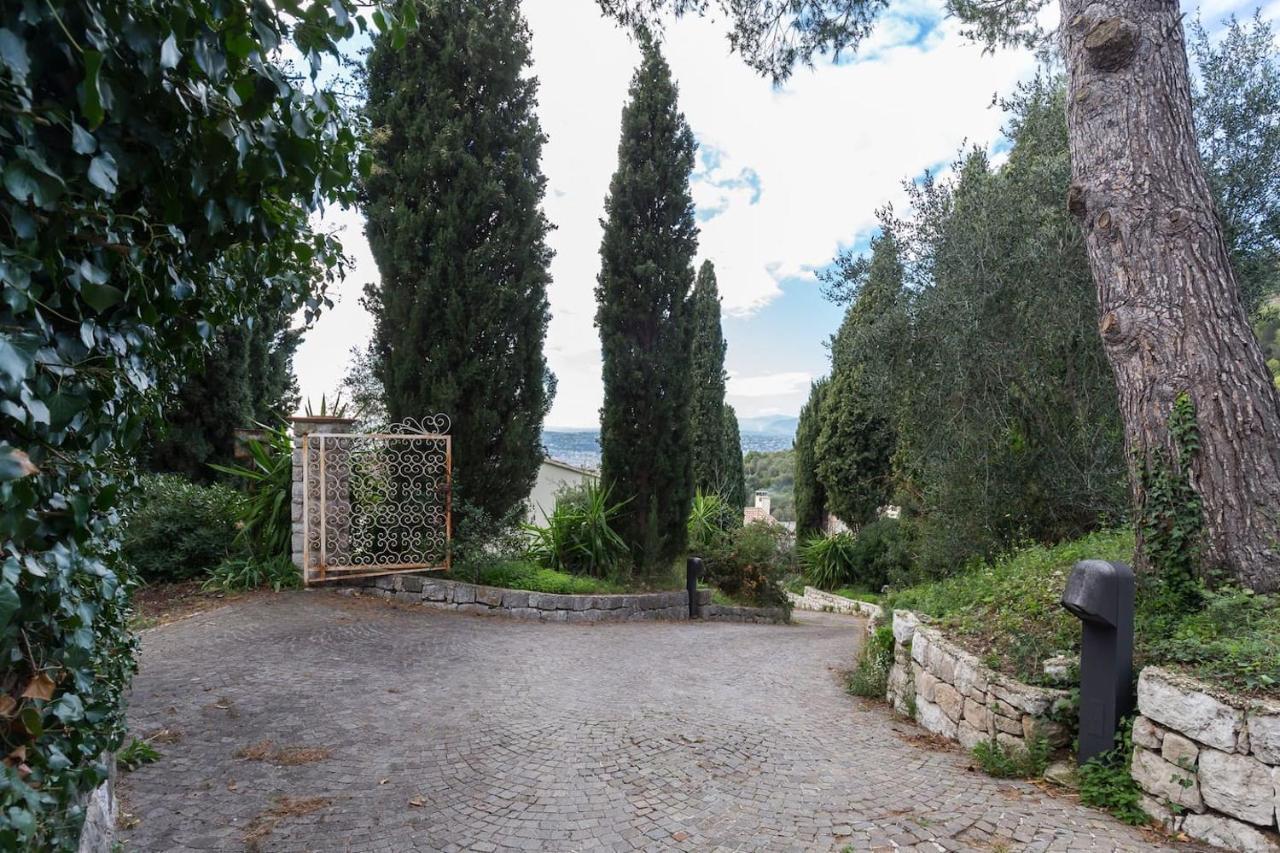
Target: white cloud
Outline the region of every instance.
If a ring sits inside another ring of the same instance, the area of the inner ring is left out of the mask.
[[[947,23],[920,39],[924,20],[942,14],[940,2],[909,0],[879,30],[857,62],[798,71],[784,89],[775,89],[728,52],[722,23],[689,18],[670,28],[665,49],[680,87],[682,108],[699,139],[723,154],[710,178],[717,184],[751,170],[759,179],[759,193],[750,185],[724,186],[698,181],[693,190],[703,212],[721,211],[701,224],[700,257],[715,261],[726,313],[736,316],[755,315],[763,330],[754,346],[786,346],[768,335],[769,304],[781,296],[780,281],[809,277],[845,244],[874,226],[874,208],[901,197],[900,180],[951,157],[964,139],[985,143],[997,134],[1003,116],[989,106],[994,93],[1005,92],[1033,66],[1029,54],[1005,52],[986,57]],[[557,229],[549,239],[555,251],[547,356],[560,384],[549,424],[593,425],[601,402],[599,341],[592,320],[603,202],[615,163],[621,110],[638,51],[622,31],[600,16],[595,0],[524,0],[533,38],[534,73],[540,78],[540,120],[549,137],[542,164],[550,186],[544,208]],[[298,367],[304,395],[332,390],[344,370],[347,349],[366,338],[371,325],[357,303],[364,282],[376,273],[356,217],[346,214],[326,219],[347,223],[344,245],[360,258],[354,275],[338,290],[339,308],[322,319],[299,352]],[[754,403],[744,415],[793,403],[795,394],[753,395],[736,389],[758,387],[752,377],[737,380],[734,393]],[[806,371],[777,374],[794,378],[825,372],[825,364],[814,363]],[[728,358],[731,371],[737,358],[731,344]]]
[[[727,396],[731,398],[770,398],[807,392],[814,376],[807,372],[781,372],[777,373],[751,376],[743,376],[731,373],[727,385]]]

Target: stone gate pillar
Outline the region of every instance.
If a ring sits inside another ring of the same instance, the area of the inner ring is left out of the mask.
[[[319,480],[319,471],[311,471],[311,493],[309,502],[305,493],[304,472],[308,463],[304,456],[305,437],[320,434],[351,433],[355,422],[352,418],[296,416],[292,419],[294,440],[292,454],[292,559],[308,583],[312,580],[319,565],[318,545],[321,514]],[[336,487],[326,490],[325,499],[330,519],[339,518],[349,523],[351,515],[349,506],[344,509],[338,505],[350,502],[347,474],[342,452],[328,452],[326,461],[327,483]],[[347,541],[350,531],[332,530],[329,537],[330,541]],[[319,455],[313,447],[309,453],[311,464],[318,464]],[[308,527],[312,546],[310,555],[307,547]]]

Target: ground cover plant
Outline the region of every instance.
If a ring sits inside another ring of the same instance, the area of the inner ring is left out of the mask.
[[[1083,559],[1132,560],[1133,532],[1121,530],[1093,534],[1053,546],[1030,545],[999,559],[975,563],[951,577],[891,591],[884,602],[887,607],[913,610],[935,618],[940,629],[993,667],[1031,683],[1042,682],[1041,663],[1050,656],[1079,653],[1080,623],[1058,605],[1067,577],[1076,562]],[[1161,579],[1153,573],[1140,574],[1137,597],[1135,667],[1154,664],[1176,667],[1228,689],[1251,695],[1277,695],[1280,682],[1280,605],[1273,596],[1259,595],[1227,583],[1214,588],[1196,580],[1194,589],[1199,603],[1193,608],[1171,608]]]

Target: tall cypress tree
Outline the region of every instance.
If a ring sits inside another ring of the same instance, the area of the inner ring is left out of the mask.
[[[714,267],[709,259],[700,266],[691,298],[693,337],[691,356],[691,371],[690,438],[695,489],[707,494],[725,495],[731,469],[726,468],[724,404],[726,378],[724,367],[726,347],[721,328],[721,304]]]
[[[794,491],[797,534],[804,535],[822,530],[826,504],[826,494],[816,472],[817,462],[815,448],[821,425],[821,416],[828,380],[824,378],[812,383],[809,398],[801,410],[798,421],[794,446],[795,471],[794,478]]]
[[[538,81],[525,73],[530,63],[529,32],[516,0],[427,0],[420,11],[421,23],[399,50],[386,37],[376,38],[368,63],[368,114],[373,130],[374,165],[366,188],[366,231],[382,280],[366,289],[366,303],[376,320],[372,352],[375,372],[385,388],[387,413],[392,421],[444,411],[452,418],[454,479],[459,502],[493,519],[507,519],[528,495],[543,456],[541,429],[554,389],[542,352],[548,318],[548,223],[540,207],[546,184],[538,163],[545,138],[535,114]],[[480,534],[462,524],[458,535]]]
[[[722,469],[724,477],[721,495],[727,505],[736,511],[746,506],[746,492],[744,462],[740,436],[740,430],[735,410],[730,404],[724,404],[722,408]],[[741,514],[736,512],[735,517],[741,520]]]
[[[198,481],[210,481],[218,477],[210,465],[233,463],[236,429],[251,428],[258,423],[273,425],[297,408],[298,389],[291,362],[301,338],[301,331],[290,328],[291,312],[272,305],[252,315],[252,322],[223,328],[204,356],[202,364],[182,381],[164,413],[164,422],[152,425],[142,461],[150,470],[177,473]]]
[[[623,115],[617,167],[607,196],[595,319],[602,338],[604,399],[601,415],[602,479],[616,500],[626,501],[618,520],[618,531],[628,545],[637,571],[647,573],[664,570],[684,549],[687,517],[693,490],[688,409],[691,395],[689,366],[693,331],[690,291],[698,235],[688,180],[694,164],[695,139],[677,105],[677,89],[657,45],[645,38],[641,63],[633,77]]]

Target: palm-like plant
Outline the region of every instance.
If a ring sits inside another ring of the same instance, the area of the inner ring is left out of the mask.
[[[732,524],[734,513],[726,501],[718,494],[705,494],[699,489],[693,499],[687,524],[688,546],[690,553],[703,553],[712,550],[723,541],[726,532]]]
[[[264,432],[264,439],[250,439],[245,443],[251,462],[249,466],[234,465],[228,466],[212,465],[215,470],[238,477],[246,481],[249,496],[241,516],[241,525],[237,537],[246,544],[255,558],[265,560],[290,555],[292,524],[290,499],[292,486],[292,439],[286,426],[271,427],[259,424]]]
[[[856,570],[856,537],[847,531],[831,535],[813,538],[800,547],[800,558],[806,578],[813,586],[823,589],[834,589],[851,580]]]
[[[602,578],[616,571],[627,553],[627,545],[613,528],[612,523],[626,502],[610,503],[610,490],[591,482],[578,495],[558,501],[545,526],[526,524],[521,527],[530,535],[529,557],[550,568]]]

